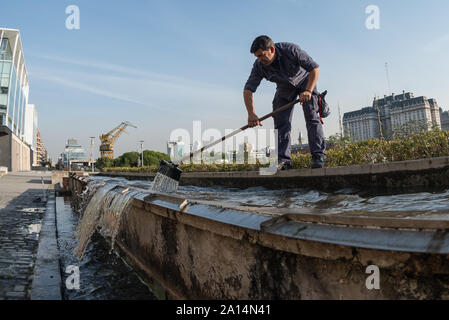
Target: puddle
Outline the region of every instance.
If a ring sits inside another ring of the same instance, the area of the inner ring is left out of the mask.
[[[41,229],[42,224],[32,224],[27,227],[28,229],[28,234],[39,234]]]

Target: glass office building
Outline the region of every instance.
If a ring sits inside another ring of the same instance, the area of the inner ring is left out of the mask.
[[[37,116],[36,109],[28,105],[29,89],[29,82],[27,73],[19,30],[0,28],[0,167],[6,167],[11,171],[17,171],[30,170],[33,162],[33,153],[36,149],[34,136],[36,135],[36,125],[27,122],[35,122]],[[31,111],[33,115],[27,115]]]
[[[62,159],[64,166],[67,166],[70,160],[71,163],[88,163],[89,161],[88,155],[85,150],[78,142],[76,139],[69,139],[63,153],[62,154]]]
[[[25,133],[25,114],[28,101],[29,87],[20,38],[18,30],[4,29],[0,29],[0,110],[0,125],[6,126],[18,137],[22,140]]]

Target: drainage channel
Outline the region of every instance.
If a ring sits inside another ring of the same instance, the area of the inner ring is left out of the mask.
[[[63,299],[70,300],[154,300],[156,299],[147,286],[142,282],[137,274],[112,250],[110,245],[105,241],[103,237],[96,232],[92,237],[81,260],[78,259],[74,252],[77,245],[76,231],[79,218],[79,214],[72,209],[71,203],[69,197],[57,197],[56,202],[57,238],[59,249]]]

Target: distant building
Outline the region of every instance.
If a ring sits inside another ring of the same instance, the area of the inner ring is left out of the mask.
[[[441,129],[444,130],[449,131],[449,111],[443,111],[442,108],[439,108],[440,117],[441,125]]]
[[[246,152],[251,153],[252,153],[254,148],[252,144],[248,142],[245,142],[239,145],[239,152],[242,153]]]
[[[37,113],[34,106],[28,104],[29,92],[29,84],[20,35],[19,30],[0,28],[0,166],[8,167],[8,171],[19,171],[30,170],[35,161],[33,152],[35,152],[37,147],[35,137],[37,133]]]
[[[305,138],[303,136],[301,131],[300,130],[299,135],[298,141],[299,145],[303,145],[305,141]]]
[[[303,153],[301,154],[309,153],[309,147],[308,143],[305,143],[305,139],[301,131],[300,130],[298,140],[298,144],[291,145],[291,152],[292,154]]]
[[[36,166],[43,166],[41,165],[50,161],[49,156],[42,139],[40,134],[39,130],[37,130],[36,141]]]
[[[381,99],[374,99],[372,106],[367,107],[354,111],[345,113],[343,119],[344,135],[350,137],[352,141],[359,141],[371,138],[380,138],[380,134],[379,121],[382,128],[383,137],[388,138],[395,131],[411,121],[416,121],[421,123],[429,129],[433,126],[441,126],[439,109],[435,99],[428,99],[423,96],[414,98],[413,93],[403,93],[399,95],[392,94]]]
[[[179,140],[177,141],[171,141],[167,142],[167,153],[170,157],[170,159],[175,160],[181,159],[184,155],[184,148],[185,146],[183,141]]]
[[[83,147],[79,144],[77,140],[72,138],[73,139],[69,139],[63,153],[62,154],[62,161],[65,167],[66,166],[67,166],[70,160],[70,164],[77,163],[88,165],[90,161],[88,155]]]
[[[30,146],[31,152],[31,166],[40,166],[40,163],[38,161],[37,142],[39,133],[39,140],[40,138],[40,134],[37,128],[37,111],[34,104],[28,104],[26,108],[25,119],[25,142]]]

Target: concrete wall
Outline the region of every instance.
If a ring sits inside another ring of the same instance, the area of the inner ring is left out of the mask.
[[[183,199],[161,195],[155,195],[143,200],[134,199],[131,210],[123,217],[116,241],[116,246],[128,262],[145,274],[147,282],[158,291],[159,298],[178,299],[449,299],[449,237],[447,232],[438,230],[416,231],[409,218],[401,220],[401,228],[410,228],[407,232],[393,229],[375,230],[368,223],[358,228],[340,225],[313,223],[299,229],[294,222],[252,213],[192,204],[184,210],[179,211],[179,204]],[[379,268],[380,289],[368,289],[366,283],[372,271],[367,272],[367,267],[373,265]],[[86,183],[76,178],[71,178],[70,183],[74,193],[79,194]],[[346,235],[348,240],[346,245],[339,244]],[[424,228],[428,227],[418,221],[413,221]],[[429,228],[438,228],[438,224],[432,224]],[[293,232],[285,232],[289,227],[293,227]],[[380,243],[384,243],[384,250],[380,249]],[[443,223],[441,228],[447,228],[447,223]]]
[[[17,171],[27,171],[31,170],[31,152],[30,148],[6,127],[2,126],[0,132],[0,166],[8,167],[8,170],[12,172]]]
[[[6,127],[0,126],[0,166],[7,167],[10,172],[11,169],[11,136],[10,131]]]
[[[0,177],[1,177],[6,174],[8,173],[8,169],[9,168],[0,166]]]
[[[283,188],[310,188],[328,191],[333,191],[345,188],[353,188],[364,193],[381,193],[402,192],[407,190],[414,191],[449,188],[449,157],[434,158],[385,163],[314,169],[303,169],[280,171],[274,175],[264,176],[255,171],[221,172],[202,172],[182,173],[179,185],[213,186],[218,185],[241,188],[262,186],[270,189]],[[129,179],[154,179],[155,173],[132,173],[124,172],[120,173],[106,172],[99,175],[125,177]]]
[[[11,153],[11,171],[27,171],[31,170],[30,153],[30,148],[16,136],[13,133],[11,141],[12,148]]]

